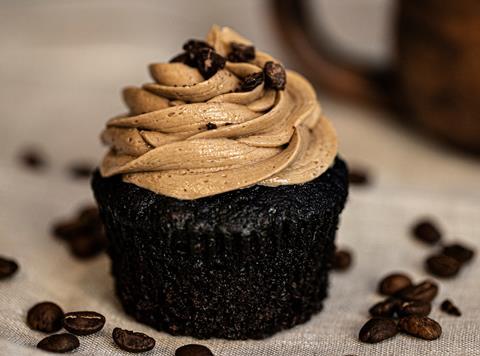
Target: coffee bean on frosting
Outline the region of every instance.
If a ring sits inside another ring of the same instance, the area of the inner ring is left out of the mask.
[[[267,87],[277,90],[284,90],[286,85],[286,72],[284,68],[281,64],[272,61],[268,61],[264,66],[265,82]]]
[[[230,47],[231,45],[231,52],[228,54],[227,59],[232,62],[248,62],[255,59],[256,54],[255,53],[255,47],[253,46],[235,42],[231,42]]]
[[[64,314],[61,308],[57,304],[50,302],[43,302],[35,305],[28,311],[27,318],[27,323],[30,328],[34,330],[50,333],[55,332],[61,329],[63,325],[63,320]]]
[[[210,48],[203,48],[198,51],[195,57],[196,63],[197,68],[205,79],[209,79],[210,78],[217,73],[217,71],[224,68],[226,63],[226,59],[220,55]]]
[[[245,77],[241,85],[240,91],[247,92],[245,91],[250,91],[254,89],[258,86],[262,84],[264,80],[264,73],[262,72],[256,72],[258,73],[253,73]]]

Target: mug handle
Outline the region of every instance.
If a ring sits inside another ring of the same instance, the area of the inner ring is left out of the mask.
[[[392,68],[381,68],[358,64],[341,56],[333,51],[326,36],[315,36],[306,19],[306,11],[305,0],[272,0],[276,20],[278,27],[286,41],[303,63],[311,76],[320,86],[337,95],[345,97],[351,100],[372,105],[391,108],[395,105],[393,100],[396,96],[392,95],[395,87]]]

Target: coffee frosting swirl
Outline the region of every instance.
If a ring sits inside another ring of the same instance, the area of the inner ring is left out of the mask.
[[[122,94],[131,113],[110,120],[102,134],[102,141],[110,147],[100,167],[101,174],[105,177],[121,174],[124,181],[164,195],[180,199],[195,199],[251,186],[256,184],[270,186],[305,183],[317,177],[327,170],[334,160],[337,150],[336,133],[328,119],[323,116],[313,88],[307,80],[294,71],[287,71],[287,82],[285,90],[267,89],[263,83],[248,92],[238,92],[243,77],[261,71],[267,61],[279,62],[267,54],[257,51],[255,59],[247,63],[226,62],[226,66],[206,81],[197,69],[182,63],[158,63],[150,65],[150,72],[155,82],[146,84],[141,87],[126,87]],[[252,44],[230,29],[213,26],[207,37],[207,41],[220,55],[227,56],[232,42]]]

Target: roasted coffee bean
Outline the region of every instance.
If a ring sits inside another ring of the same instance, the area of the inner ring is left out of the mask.
[[[418,338],[421,338],[427,340],[432,340],[436,339],[440,337],[442,333],[442,328],[436,321],[425,316],[409,316],[400,319],[398,325],[399,329],[403,332]]]
[[[5,279],[6,279],[12,276],[16,273],[18,269],[18,265],[14,260],[4,257],[0,256],[0,280]]]
[[[183,346],[179,348],[175,351],[175,356],[213,356],[213,353],[206,347],[202,345],[194,344],[189,344]]]
[[[453,258],[462,264],[469,262],[474,256],[475,252],[471,249],[463,245],[457,243],[453,244],[444,246],[443,251],[442,249],[442,254]]]
[[[94,170],[94,166],[86,162],[74,162],[68,167],[68,171],[69,171],[71,177],[75,179],[84,179],[89,178],[92,174]]]
[[[438,285],[434,282],[430,280],[426,280],[419,284],[408,287],[398,292],[397,296],[401,299],[408,301],[420,301],[431,302],[435,298],[438,293]]]
[[[258,73],[253,73],[244,78],[244,79],[241,85],[240,91],[246,92],[254,89],[258,86],[262,84],[264,80],[264,73],[262,72],[256,72]]]
[[[55,332],[61,329],[63,325],[63,320],[64,314],[61,308],[57,304],[50,302],[43,302],[35,305],[28,311],[27,318],[27,324],[31,329],[49,333]]]
[[[141,352],[145,352],[153,349],[155,345],[155,340],[147,335],[143,333],[130,331],[122,329],[117,327],[113,331],[112,336],[115,343],[123,350],[136,353]]]
[[[37,348],[47,351],[57,353],[64,353],[69,352],[79,347],[80,343],[77,337],[71,334],[65,333],[60,334],[51,335],[43,339],[37,344]]]
[[[349,182],[350,184],[360,186],[365,186],[370,184],[370,178],[367,171],[359,168],[353,169],[355,168],[349,168],[349,176],[348,174]]]
[[[280,64],[272,61],[268,61],[264,66],[265,82],[266,86],[273,89],[278,90],[284,90],[286,85],[286,73],[284,67]]]
[[[98,255],[104,251],[106,246],[106,243],[103,235],[89,234],[82,235],[77,235],[73,237],[69,240],[69,245],[71,253],[76,257],[80,259],[85,259],[92,258]]]
[[[440,307],[442,311],[443,311],[451,315],[457,316],[461,316],[461,312],[451,301],[447,299],[448,300],[443,301]]]
[[[217,125],[213,123],[210,122],[206,124],[207,131],[208,130],[210,130],[217,129]]]
[[[441,232],[432,221],[428,220],[423,220],[418,222],[413,226],[412,231],[413,235],[419,240],[425,243],[430,244],[435,244],[441,240],[442,236]]]
[[[27,168],[33,170],[40,170],[45,168],[47,164],[46,160],[44,156],[39,149],[32,147],[23,150],[20,155],[19,158],[22,164]]]
[[[346,250],[336,250],[335,253],[333,257],[332,266],[334,270],[342,271],[346,270],[351,266],[352,260],[352,256],[350,252]]]
[[[455,259],[451,257],[443,255],[434,255],[427,258],[425,264],[427,271],[436,276],[446,278],[453,277],[457,275],[460,270],[461,264]]]
[[[101,330],[105,323],[105,317],[97,312],[89,311],[80,311],[78,312],[74,312],[66,313],[64,317],[64,328],[68,331],[74,334],[79,335],[89,335],[97,332]]]
[[[52,233],[55,236],[62,239],[67,240],[77,235],[94,234],[103,234],[103,224],[100,218],[99,212],[97,207],[93,205],[89,205],[80,209],[76,216],[71,219],[58,222],[53,225]]]
[[[368,321],[361,329],[359,333],[359,337],[360,341],[367,343],[377,343],[392,337],[398,333],[396,324],[393,320],[389,319],[379,318],[373,318]]]
[[[394,317],[395,313],[396,313],[398,308],[401,303],[401,300],[393,298],[389,298],[376,304],[372,306],[369,310],[370,315],[374,317],[382,317],[389,318]]]
[[[230,47],[231,45],[231,52],[228,54],[227,59],[232,62],[247,62],[252,60],[255,59],[256,53],[255,55],[255,50],[254,46],[244,44],[235,42],[231,42]]]
[[[399,306],[397,311],[398,315],[402,317],[414,315],[419,316],[428,316],[430,313],[431,309],[431,305],[429,302],[421,301],[403,301]]]
[[[203,48],[198,51],[195,58],[197,68],[205,79],[209,79],[210,78],[217,73],[217,71],[224,68],[226,63],[226,59],[217,53],[213,49],[207,48]]]
[[[407,275],[399,273],[393,273],[383,278],[380,282],[378,288],[378,293],[385,295],[393,295],[403,289],[412,285],[412,281]]]

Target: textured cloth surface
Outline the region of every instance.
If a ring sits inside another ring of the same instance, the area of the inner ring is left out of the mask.
[[[106,119],[125,110],[116,94],[123,85],[145,82],[147,63],[168,58],[178,51],[183,40],[192,37],[201,37],[213,22],[230,25],[279,58],[288,58],[288,52],[282,52],[267,19],[266,2],[253,0],[239,2],[219,0],[199,1],[148,1],[106,0],[3,1],[0,10],[0,80],[0,171],[0,254],[15,257],[22,268],[13,279],[0,282],[0,355],[44,355],[34,347],[44,335],[30,330],[25,323],[26,312],[35,303],[46,299],[56,302],[65,310],[93,309],[107,316],[107,324],[99,334],[80,338],[81,344],[75,355],[125,355],[112,343],[111,332],[116,326],[146,333],[157,339],[157,347],[148,355],[173,355],[176,347],[196,340],[161,333],[136,322],[125,314],[114,296],[108,258],[104,256],[83,263],[72,258],[64,245],[51,237],[49,230],[52,220],[72,215],[80,204],[93,201],[88,182],[70,180],[65,166],[74,159],[98,159],[103,151],[98,142],[98,135]],[[371,187],[353,189],[338,232],[338,245],[351,247],[355,255],[354,267],[348,272],[332,274],[332,286],[324,310],[309,322],[262,341],[234,341],[212,340],[199,342],[210,347],[216,356],[325,355],[480,355],[480,259],[475,259],[456,279],[440,282],[440,293],[433,306],[432,316],[442,324],[444,333],[439,340],[428,342],[401,335],[377,345],[361,344],[357,338],[358,331],[367,319],[369,306],[381,299],[375,292],[376,284],[385,273],[400,270],[410,273],[417,281],[427,277],[423,269],[423,260],[432,250],[409,238],[409,226],[420,216],[428,215],[438,219],[448,241],[458,239],[480,249],[480,161],[451,152],[384,118],[385,114],[367,111],[330,100],[320,93],[320,101],[339,131],[342,155],[351,163],[369,167],[374,179]],[[19,150],[29,143],[41,147],[48,156],[50,165],[44,172],[32,173],[19,166],[15,158]],[[447,297],[453,300],[465,314],[460,319],[438,311],[440,302]],[[353,21],[352,26],[364,32],[365,26]],[[376,6],[383,1],[364,1]],[[366,24],[375,22],[365,14]],[[250,16],[237,16],[244,9]]]

